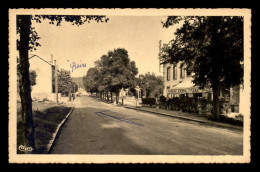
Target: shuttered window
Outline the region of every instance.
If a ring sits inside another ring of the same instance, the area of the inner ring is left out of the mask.
[[[167,70],[167,81],[170,81],[170,67],[168,67]]]

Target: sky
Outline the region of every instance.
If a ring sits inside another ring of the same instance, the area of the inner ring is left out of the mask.
[[[93,21],[80,26],[76,26],[64,21],[58,26],[49,24],[47,20],[42,21],[42,23],[33,23],[32,25],[37,32],[40,39],[38,42],[42,45],[38,49],[30,54],[35,54],[48,61],[51,59],[51,54],[53,54],[53,58],[56,59],[59,68],[70,70],[72,77],[81,77],[86,75],[88,69],[94,66],[94,62],[109,51],[118,48],[125,48],[128,52],[129,57],[131,61],[135,61],[140,75],[149,72],[158,75],[163,75],[159,70],[159,62],[158,58],[159,48],[159,40],[162,40],[162,43],[167,43],[174,38],[174,32],[177,27],[163,28],[161,22],[166,20],[166,17],[162,16],[107,16],[110,20],[106,23],[97,23]],[[86,64],[86,67],[78,68],[72,72],[70,65],[74,62],[77,64]]]

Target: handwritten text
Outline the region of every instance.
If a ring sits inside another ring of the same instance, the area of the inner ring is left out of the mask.
[[[81,64],[77,64],[74,62],[73,61],[70,65],[70,66],[72,70],[72,72],[77,69],[79,68],[83,68],[86,67],[86,63]]]

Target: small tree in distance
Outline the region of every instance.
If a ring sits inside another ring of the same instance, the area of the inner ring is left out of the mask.
[[[37,74],[35,70],[31,70],[33,71],[30,71],[29,76],[30,74],[29,79],[30,77],[30,82],[31,86],[37,85],[36,84],[36,82]]]

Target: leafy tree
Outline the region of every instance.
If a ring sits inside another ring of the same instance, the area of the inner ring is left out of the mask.
[[[187,71],[194,73],[193,83],[201,88],[207,87],[211,87],[213,92],[213,112],[216,118],[219,118],[220,108],[219,94],[221,87],[228,88],[231,86],[243,83],[243,17],[235,16],[192,16],[188,16],[184,17],[180,16],[169,16],[162,26],[167,28],[171,26],[182,22],[182,26],[175,31],[176,38],[171,41],[168,45],[164,45],[162,49],[161,58],[164,62],[177,62],[181,61],[185,63]]]
[[[104,56],[101,56],[100,60],[99,60],[95,62],[96,68],[99,72],[99,76],[98,83],[97,91],[99,92],[100,96],[100,98],[104,98],[105,94],[107,97],[107,101],[109,101],[109,93],[110,91],[111,98],[111,102],[113,101],[112,97],[113,97],[111,84],[112,78],[112,73],[111,66],[113,61],[112,60],[111,56],[106,55],[102,55]],[[111,55],[111,52],[107,53]]]
[[[92,93],[97,92],[98,84],[99,81],[100,75],[99,71],[95,68],[89,68],[85,77],[83,77],[83,83],[86,90],[86,91],[91,93],[92,95]]]
[[[72,92],[73,88],[72,77],[71,79],[70,71],[62,69],[60,71],[59,69],[58,76],[58,92],[62,94],[63,95],[67,96]]]
[[[48,19],[50,22],[50,24],[55,24],[60,27],[61,22],[64,21],[72,23],[72,25],[76,25],[78,26],[83,24],[86,22],[91,22],[89,21],[94,20],[97,22],[101,21],[102,23],[104,18],[106,23],[108,19],[103,16],[90,16],[56,15],[34,15],[36,16],[28,15],[17,15],[17,34],[19,34],[20,39],[17,39],[17,49],[19,52],[19,60],[20,64],[18,68],[19,72],[19,86],[21,101],[21,106],[22,124],[24,129],[25,129],[22,137],[23,139],[23,144],[28,147],[32,147],[35,153],[34,128],[32,116],[32,107],[31,92],[29,74],[29,64],[28,55],[29,51],[37,50],[35,49],[41,45],[37,42],[40,38],[35,30],[36,29],[30,26],[33,19],[38,23],[41,23],[42,20]],[[30,153],[29,151],[24,153]]]
[[[121,88],[126,88],[130,87],[135,84],[135,77],[138,73],[138,69],[137,69],[134,61],[130,61],[127,50],[123,48],[118,48],[111,51],[109,51],[107,55],[102,55],[101,60],[95,61],[96,67],[100,72],[101,74],[101,79],[99,83],[98,91],[103,91],[107,92],[110,91],[111,93],[111,99],[112,97],[112,92],[116,92],[116,103],[120,102],[119,101],[119,93]]]
[[[139,75],[139,79],[138,84],[140,85],[143,95],[147,97],[147,98],[152,97],[158,97],[163,94],[163,80],[162,76],[157,76],[153,73],[147,72],[149,73],[147,73],[143,75]]]
[[[36,84],[36,78],[37,76],[36,71],[33,70],[29,72],[29,76],[30,80],[31,84],[30,82],[31,86],[37,85]]]

